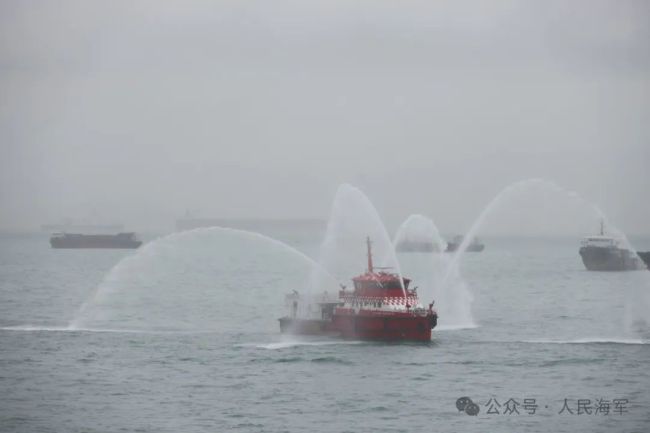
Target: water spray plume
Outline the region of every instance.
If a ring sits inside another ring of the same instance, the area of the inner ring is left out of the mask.
[[[457,275],[459,262],[470,244],[489,216],[505,202],[520,194],[525,192],[534,187],[540,187],[561,194],[574,200],[589,209],[599,222],[603,222],[610,232],[620,239],[625,247],[636,254],[636,250],[631,244],[624,233],[612,225],[599,207],[582,198],[578,193],[564,188],[551,181],[538,178],[520,180],[504,188],[486,205],[465,235],[461,244],[453,256],[442,281],[443,286],[447,285],[452,278]],[[650,273],[645,272],[639,277],[643,281],[635,291],[626,293],[625,314],[626,331],[628,332],[640,329],[647,329],[650,322],[649,316],[650,312]]]
[[[298,250],[280,241],[256,232],[215,226],[207,228],[199,228],[187,231],[167,235],[148,243],[135,254],[123,259],[110,270],[102,282],[94,291],[87,301],[83,303],[67,327],[71,329],[77,329],[83,327],[87,310],[110,291],[110,285],[118,284],[121,279],[125,278],[124,274],[128,275],[131,268],[144,258],[154,256],[167,248],[176,246],[180,243],[195,238],[203,238],[211,234],[228,235],[257,242],[262,242],[287,252],[309,265],[312,273],[316,273],[330,284],[336,287],[338,283],[336,279],[311,258]]]
[[[366,267],[365,263],[359,263],[359,259],[362,255],[357,253],[364,245],[368,236],[373,243],[374,260],[373,267],[378,268],[392,268],[398,274],[404,297],[406,296],[400,266],[394,251],[390,237],[375,207],[364,193],[359,189],[348,184],[342,184],[337,190],[333,203],[324,238],[320,248],[319,265],[340,279],[344,279],[359,268]],[[312,280],[312,290],[321,290],[323,285],[315,276]],[[346,253],[355,253],[346,257]]]
[[[472,328],[476,326],[472,315],[471,306],[473,297],[466,283],[458,272],[454,273],[444,285],[441,278],[447,273],[450,262],[450,257],[444,253],[446,243],[441,237],[434,221],[423,215],[415,214],[409,216],[399,227],[393,240],[396,247],[403,241],[431,242],[434,247],[424,254],[410,254],[402,258],[405,263],[413,265],[409,272],[420,285],[423,290],[422,295],[435,300],[437,310],[440,316],[440,329],[459,329]]]

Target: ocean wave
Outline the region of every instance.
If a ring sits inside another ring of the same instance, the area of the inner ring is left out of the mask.
[[[461,330],[474,329],[479,328],[479,325],[473,324],[468,324],[464,325],[442,325],[436,326],[433,331],[452,331]]]
[[[604,338],[581,338],[583,339],[563,340],[553,340],[549,339],[531,340],[524,340],[523,343],[542,344],[614,344],[637,345],[641,345],[650,344],[650,341],[639,339]]]
[[[300,357],[289,357],[285,358],[280,358],[273,360],[273,362],[280,363],[293,363],[300,362],[304,361],[304,358]]]
[[[364,342],[358,341],[344,341],[346,340],[338,341],[331,340],[329,341],[288,341],[269,343],[264,344],[256,343],[242,344],[236,346],[243,347],[253,347],[261,349],[273,350],[277,350],[301,346],[318,346],[339,345],[343,345],[360,344]]]
[[[318,363],[329,363],[347,365],[352,365],[355,363],[343,359],[331,356],[324,356],[326,357],[321,357],[312,359],[311,362]]]
[[[43,326],[22,325],[18,326],[10,326],[0,327],[0,331],[36,332],[75,332],[82,333],[86,332],[91,333],[118,333],[141,334],[188,334],[205,333],[210,331],[184,331],[162,330],[147,330],[129,329],[107,328],[82,328],[66,326]]]
[[[0,330],[7,331],[17,331],[32,332],[41,331],[62,332],[71,332],[78,331],[77,329],[68,327],[55,327],[37,326],[25,325],[23,326],[12,326],[0,327]]]

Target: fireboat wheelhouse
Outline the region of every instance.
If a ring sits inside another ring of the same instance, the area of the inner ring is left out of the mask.
[[[349,291],[343,285],[336,298],[325,292],[314,299],[305,299],[296,291],[285,297],[288,315],[279,319],[281,332],[303,335],[322,335],[337,336],[349,339],[396,341],[431,341],[431,331],[437,324],[437,314],[433,307],[433,301],[426,309],[419,301],[416,289],[409,289],[410,278],[402,278],[401,283],[399,275],[382,271],[376,272],[372,260],[371,240],[367,238],[368,269],[365,273],[353,278],[354,289]]]

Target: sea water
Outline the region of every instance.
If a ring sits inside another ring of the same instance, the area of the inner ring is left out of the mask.
[[[566,432],[646,432],[650,430],[650,339],[645,330],[626,327],[628,294],[647,289],[644,272],[599,273],[586,271],[578,256],[579,238],[484,238],[486,251],[466,254],[460,261],[460,273],[472,295],[473,328],[445,328],[442,316],[429,344],[388,344],[318,338],[302,339],[280,336],[277,320],[283,313],[283,295],[308,283],[313,270],[307,262],[268,243],[215,235],[182,240],[137,258],[138,250],[51,250],[46,234],[1,235],[0,249],[0,431],[34,432],[129,431],[154,432],[209,432],[222,431],[261,432],[396,432],[400,431],[501,432],[541,431]],[[268,234],[317,259],[323,232],[296,229]],[[418,268],[431,260],[399,253],[404,275],[427,275]],[[456,400],[468,396],[480,409],[475,417],[457,409]],[[630,239],[640,249],[650,249],[650,239]],[[113,268],[125,258],[135,259],[118,273]],[[433,293],[416,280],[420,293]]]

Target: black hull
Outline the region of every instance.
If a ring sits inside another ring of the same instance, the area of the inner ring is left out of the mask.
[[[141,246],[142,242],[136,238],[133,233],[121,233],[114,235],[95,235],[79,234],[55,234],[50,239],[51,247],[57,249],[135,249]]]
[[[648,252],[637,252],[637,254],[645,264],[646,266],[646,267],[650,268],[650,251],[646,251]]]
[[[608,271],[612,272],[621,271],[629,271],[645,269],[646,267],[636,254],[628,250],[616,248],[608,248],[588,246],[580,248],[579,252],[586,269],[592,271]]]
[[[140,247],[142,243],[141,241],[127,241],[105,242],[79,241],[60,241],[52,240],[50,243],[52,248],[57,249],[136,249]]]
[[[481,252],[484,250],[485,246],[482,244],[471,244],[467,247],[466,252]],[[447,247],[445,251],[448,252],[453,252],[457,251],[460,245],[455,243],[448,243]]]

